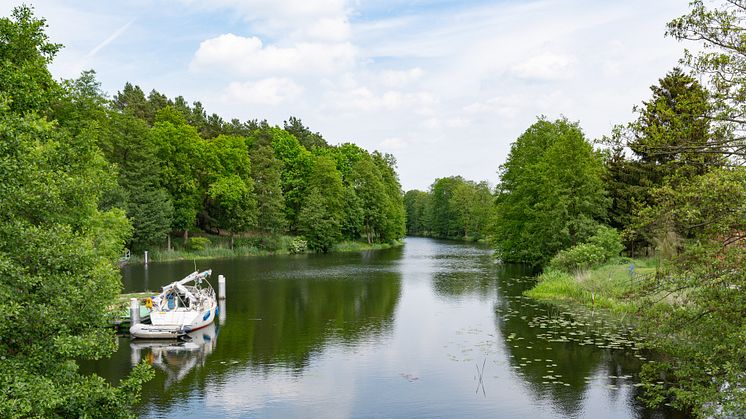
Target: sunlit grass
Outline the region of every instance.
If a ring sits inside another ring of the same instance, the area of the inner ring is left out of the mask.
[[[590,308],[601,308],[620,313],[629,313],[636,312],[639,306],[637,300],[634,295],[641,285],[641,279],[655,272],[656,262],[654,258],[644,260],[620,260],[591,270],[581,271],[571,274],[555,270],[546,271],[538,277],[537,285],[532,289],[525,292],[526,296],[542,300],[571,301],[580,303]],[[634,270],[630,270],[630,265],[634,265]]]

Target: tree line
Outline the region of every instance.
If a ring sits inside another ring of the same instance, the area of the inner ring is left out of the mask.
[[[476,240],[486,237],[494,202],[492,191],[488,183],[484,181],[478,182],[466,180],[460,176],[453,176],[435,180],[428,191],[410,190],[405,193],[404,200],[406,211],[406,226],[407,234],[417,236],[426,236],[440,238]]]
[[[232,247],[234,235],[246,233],[271,237],[281,234],[302,235],[311,250],[327,252],[338,241],[364,239],[369,243],[394,241],[404,235],[404,211],[401,188],[396,171],[396,160],[390,155],[367,151],[351,143],[330,146],[319,133],[313,132],[294,116],[280,127],[256,120],[227,122],[215,114],[208,116],[199,101],[189,106],[182,97],[171,99],[153,89],[146,97],[142,89],[129,83],[108,102],[91,72],[87,72],[80,78],[69,83],[68,93],[78,112],[88,112],[87,119],[96,121],[99,127],[98,143],[107,161],[117,168],[118,182],[105,205],[124,209],[133,226],[130,246],[136,250],[155,245],[168,246],[171,232],[180,232],[186,242],[191,230],[230,235]]]
[[[129,417],[142,383],[153,377],[152,369],[142,363],[115,387],[97,375],[79,374],[76,360],[108,357],[117,347],[108,323],[108,310],[122,288],[117,262],[126,244],[135,249],[167,245],[173,231],[188,239],[190,232],[201,231],[234,237],[247,234],[264,237],[286,234],[303,236],[311,250],[326,252],[339,240],[392,241],[402,237],[405,228],[403,199],[394,156],[365,150],[351,143],[333,146],[292,116],[281,128],[262,121],[224,121],[215,114],[208,116],[199,101],[189,106],[182,97],[171,99],[154,90],[146,96],[140,88],[129,83],[109,101],[91,71],[74,80],[55,81],[48,67],[62,46],[49,40],[44,19],[37,18],[30,7],[20,5],[7,17],[0,18],[0,280],[3,314],[0,318],[0,417]]]

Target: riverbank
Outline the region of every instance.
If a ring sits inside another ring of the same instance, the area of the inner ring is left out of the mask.
[[[242,246],[238,245],[231,249],[227,247],[213,247],[197,250],[164,250],[158,249],[148,252],[148,258],[149,262],[160,262],[184,260],[199,260],[253,256],[286,255],[292,254],[307,253],[308,251],[304,249],[292,249],[290,246],[272,250],[261,249],[255,246]],[[392,243],[377,243],[369,244],[364,242],[348,241],[335,244],[330,253],[347,252],[353,252],[373,250],[379,250],[402,246],[404,240],[397,240]],[[127,263],[130,264],[140,264],[144,263],[144,255],[132,255]]]
[[[656,263],[655,259],[646,259],[642,260],[633,260],[615,261],[593,269],[581,271],[571,274],[557,270],[548,270],[537,277],[537,283],[534,287],[523,294],[538,300],[568,302],[582,305],[588,308],[606,309],[614,313],[625,315],[637,312],[642,302],[637,296],[636,292],[644,280],[654,274]]]

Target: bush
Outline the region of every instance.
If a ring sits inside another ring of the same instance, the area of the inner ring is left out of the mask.
[[[619,234],[616,229],[603,225],[598,227],[595,235],[588,240],[588,243],[601,247],[605,252],[605,260],[607,260],[618,256],[624,248]]]
[[[294,254],[304,253],[307,249],[307,241],[300,237],[297,237],[292,239],[288,245],[288,249],[289,253]]]
[[[549,265],[550,268],[559,270],[570,273],[575,271],[594,267],[606,261],[607,250],[602,247],[595,244],[588,243],[584,243],[559,252],[550,260]]]
[[[211,242],[209,238],[203,237],[194,237],[189,240],[189,246],[190,250],[197,251],[204,250],[210,246]]]

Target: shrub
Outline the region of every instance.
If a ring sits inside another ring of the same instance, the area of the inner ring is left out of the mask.
[[[209,239],[205,237],[194,237],[189,240],[189,248],[192,250],[196,251],[205,250],[211,243],[210,239]]]
[[[292,239],[288,245],[288,249],[289,253],[294,254],[304,253],[307,249],[307,241],[300,237],[297,237]]]
[[[584,243],[559,252],[550,260],[549,267],[555,269],[564,271],[570,273],[578,270],[587,269],[598,265],[606,261],[607,250],[602,247],[595,244],[588,243]]]
[[[588,240],[588,243],[601,247],[605,252],[605,260],[607,260],[618,256],[624,248],[619,234],[616,229],[602,225],[598,227],[595,235]]]

